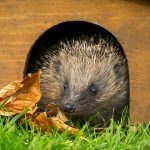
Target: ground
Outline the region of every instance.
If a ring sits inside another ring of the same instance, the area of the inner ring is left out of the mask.
[[[16,123],[17,117],[9,119],[2,117],[0,119],[0,150],[14,150],[18,149],[23,150],[45,150],[50,149],[59,150],[61,149],[66,150],[70,149],[70,150],[74,149],[74,150],[78,149],[78,150],[82,149],[87,150],[93,150],[91,149],[98,150],[102,149],[111,150],[131,149],[136,150],[149,150],[150,148],[150,127],[147,125],[138,124],[138,125],[122,127],[121,123],[118,125],[113,122],[113,119],[109,127],[104,131],[98,132],[100,133],[95,133],[91,128],[86,125],[83,127],[81,129],[76,135],[69,135],[66,130],[66,132],[59,134],[56,129],[55,134],[51,135],[44,133],[44,134],[39,131],[35,131],[34,129],[30,129],[28,125],[25,121],[24,125],[16,125]]]

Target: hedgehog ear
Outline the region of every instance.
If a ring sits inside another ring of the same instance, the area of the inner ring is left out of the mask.
[[[118,63],[114,64],[113,69],[116,74],[118,74],[119,73],[120,65],[121,64]]]
[[[114,72],[118,78],[120,78],[124,71],[125,63],[126,65],[126,61],[124,58],[124,60],[120,58],[119,58],[117,59],[116,60],[114,64],[113,63],[113,68]]]
[[[122,74],[121,72],[123,72],[121,70],[122,66],[121,68],[121,63],[117,63],[119,62],[115,63],[113,66],[113,70],[117,78],[120,78]]]

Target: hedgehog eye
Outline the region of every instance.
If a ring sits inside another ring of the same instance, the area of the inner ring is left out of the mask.
[[[68,82],[66,81],[64,84],[64,90],[66,90],[68,86]]]
[[[92,96],[96,96],[97,92],[97,87],[94,85],[96,84],[92,84],[89,89],[89,91]]]

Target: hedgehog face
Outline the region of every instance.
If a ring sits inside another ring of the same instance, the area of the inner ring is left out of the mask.
[[[101,116],[107,115],[112,112],[115,107],[124,107],[127,103],[126,99],[128,98],[128,90],[127,69],[126,62],[118,56],[110,55],[106,57],[98,58],[93,53],[92,57],[88,57],[84,52],[84,54],[80,53],[75,55],[63,52],[62,55],[60,52],[59,65],[60,65],[59,70],[59,74],[61,78],[63,86],[62,91],[60,98],[59,105],[62,110],[67,114],[74,116],[79,116],[84,118],[88,118],[92,115],[97,114]]]

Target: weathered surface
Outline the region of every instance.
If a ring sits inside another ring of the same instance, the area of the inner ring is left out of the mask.
[[[83,20],[98,24],[105,28],[114,34],[120,40],[123,47],[127,56],[129,64],[130,78],[130,86],[131,108],[131,119],[134,123],[139,120],[141,121],[143,116],[148,123],[150,120],[150,89],[150,46],[149,42],[150,36],[150,2],[146,1],[147,0],[142,1],[134,0],[131,1],[127,0],[113,0],[113,4],[111,0],[100,0],[102,1],[94,0],[79,1],[67,0],[66,1],[60,0],[44,0],[46,1],[40,0],[35,1],[25,0],[15,0],[9,1],[5,0],[1,0],[0,3],[0,73],[0,88],[7,84],[13,80],[18,80],[22,79],[23,70],[25,62],[26,57],[29,49],[33,43],[44,31],[53,26],[61,22],[73,20]]]

